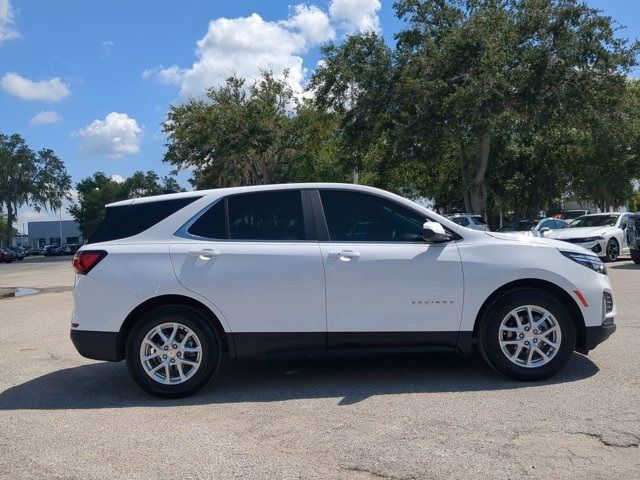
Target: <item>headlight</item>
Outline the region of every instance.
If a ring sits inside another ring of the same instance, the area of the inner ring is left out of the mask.
[[[564,251],[560,251],[561,254],[577,263],[593,270],[598,273],[605,274],[607,273],[606,267],[602,261],[596,256],[583,253],[572,252]]]
[[[602,240],[605,239],[601,236],[594,236],[592,237],[588,237],[583,239],[584,243],[586,243],[594,241]]]

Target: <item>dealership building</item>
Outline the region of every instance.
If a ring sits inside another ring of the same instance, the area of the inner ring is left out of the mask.
[[[66,220],[56,221],[36,221],[28,222],[28,244],[32,247],[42,247],[46,245],[75,244],[84,242],[77,222],[73,220]]]

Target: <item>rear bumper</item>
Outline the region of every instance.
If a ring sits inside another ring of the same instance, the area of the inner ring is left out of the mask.
[[[91,359],[111,361],[121,361],[123,358],[118,347],[118,332],[89,331],[72,329],[70,332],[70,338],[77,351],[83,356]]]
[[[584,350],[588,351],[594,349],[598,345],[604,341],[615,332],[617,327],[614,323],[609,323],[611,324],[596,326],[586,327],[585,346]]]

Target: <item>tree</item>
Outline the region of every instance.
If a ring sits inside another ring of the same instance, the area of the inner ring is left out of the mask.
[[[37,152],[33,151],[19,134],[8,136],[0,134],[0,208],[5,207],[7,212],[6,218],[7,226],[5,237],[9,243],[16,212],[22,205],[29,205],[39,212],[42,208],[56,210],[61,208],[63,200],[69,196],[69,190],[71,186],[71,179],[67,172],[63,162],[49,149],[43,149]]]
[[[552,156],[534,156],[544,144],[536,140],[549,131],[562,132],[585,109],[601,110],[603,96],[597,92],[616,93],[624,83],[626,72],[635,64],[639,46],[615,37],[615,25],[610,18],[576,0],[452,0],[432,1],[402,0],[395,3],[398,16],[409,25],[398,34],[398,62],[402,77],[398,84],[402,91],[397,96],[402,102],[401,109],[407,122],[402,131],[410,137],[401,140],[405,145],[432,146],[437,143],[457,146],[461,179],[466,209],[486,215],[488,192],[500,190],[504,177],[490,183],[492,163],[496,160],[495,144],[517,146],[518,160],[508,162],[510,167],[524,162],[528,171],[546,171]],[[438,162],[437,156],[418,147],[413,153]]]
[[[271,72],[265,72],[261,78],[248,88],[244,80],[234,76],[228,78],[224,86],[207,90],[206,99],[191,99],[184,104],[171,107],[163,128],[169,139],[164,161],[173,165],[177,170],[192,169],[193,177],[190,181],[196,188],[206,188],[273,183],[286,179],[284,173],[295,154],[296,145],[291,110],[294,106],[293,92],[285,80],[276,79]]]
[[[165,177],[161,179],[154,171],[143,172],[137,171],[123,182],[118,182],[102,172],[96,172],[93,176],[85,178],[77,183],[78,200],[69,208],[69,212],[78,223],[84,238],[88,239],[105,217],[105,205],[118,201],[133,198],[162,194],[168,191],[184,191],[172,177]]]

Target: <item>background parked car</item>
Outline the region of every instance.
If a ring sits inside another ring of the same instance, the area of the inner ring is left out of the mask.
[[[65,244],[63,248],[61,254],[64,255],[74,255],[81,246],[81,244]]]
[[[0,247],[0,262],[5,263],[11,263],[14,259],[14,258],[10,251]]]
[[[44,255],[45,252],[43,248],[34,247],[26,250],[25,254],[27,255],[25,256],[31,256]]]
[[[542,237],[547,235],[551,231],[566,228],[568,223],[564,220],[553,218],[544,218],[542,219],[522,220],[509,222],[507,223],[497,230],[498,232],[513,233],[518,233]]]
[[[450,215],[448,218],[452,221],[464,227],[484,231],[489,231],[489,228],[482,216],[472,214],[463,213],[459,214]]]
[[[627,242],[632,260],[637,264],[640,264],[640,211],[635,214],[628,217],[627,221],[626,236]]]
[[[25,251],[22,247],[8,247],[8,249],[16,255],[16,259],[18,260],[22,260],[26,257]]]
[[[47,256],[58,256],[62,255],[63,247],[59,245],[46,245],[44,248],[44,255]]]
[[[628,219],[634,215],[628,211],[624,213],[608,213],[584,215],[572,221],[567,228],[559,231],[551,232],[547,237],[580,245],[608,261],[616,261],[620,255],[630,252],[625,231],[628,224]]]
[[[564,220],[570,220],[586,215],[590,213],[588,210],[583,210],[579,209],[581,210],[570,210],[562,212],[561,216],[560,218]]]

